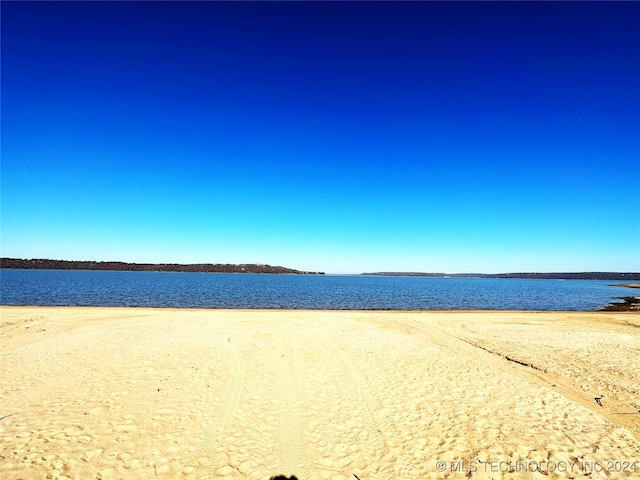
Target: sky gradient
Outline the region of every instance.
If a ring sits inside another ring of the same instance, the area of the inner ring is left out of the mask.
[[[640,261],[640,2],[344,3],[2,2],[2,79],[1,249],[5,257],[193,263],[263,263],[333,273],[376,271],[473,272],[560,271],[639,271]]]

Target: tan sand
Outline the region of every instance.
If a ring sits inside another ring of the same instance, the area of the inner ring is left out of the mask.
[[[639,478],[640,470],[640,317],[637,313],[405,312],[211,311],[195,310],[1,307],[0,479],[267,479],[276,475],[295,475],[299,479],[464,479]]]

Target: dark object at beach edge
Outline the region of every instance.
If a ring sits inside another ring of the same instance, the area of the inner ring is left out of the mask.
[[[636,312],[640,311],[640,297],[616,297],[622,302],[613,302],[608,305],[601,310],[604,311],[608,311],[619,312],[632,311]]]

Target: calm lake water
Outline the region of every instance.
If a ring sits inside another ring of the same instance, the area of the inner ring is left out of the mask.
[[[160,307],[194,308],[321,309],[388,310],[488,309],[539,310],[598,310],[617,298],[633,294],[628,288],[609,286],[615,281],[502,279],[404,277],[352,276],[328,275],[323,276],[246,274],[84,271],[43,270],[0,270],[0,303],[6,305]]]

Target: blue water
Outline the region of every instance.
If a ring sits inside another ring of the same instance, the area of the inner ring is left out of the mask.
[[[410,277],[277,275],[144,272],[38,270],[0,270],[0,303],[4,305],[161,307],[195,308],[320,309],[389,310],[489,309],[538,310],[596,310],[605,306],[616,297],[630,296],[633,292],[623,287],[612,287],[613,281],[449,278]]]

